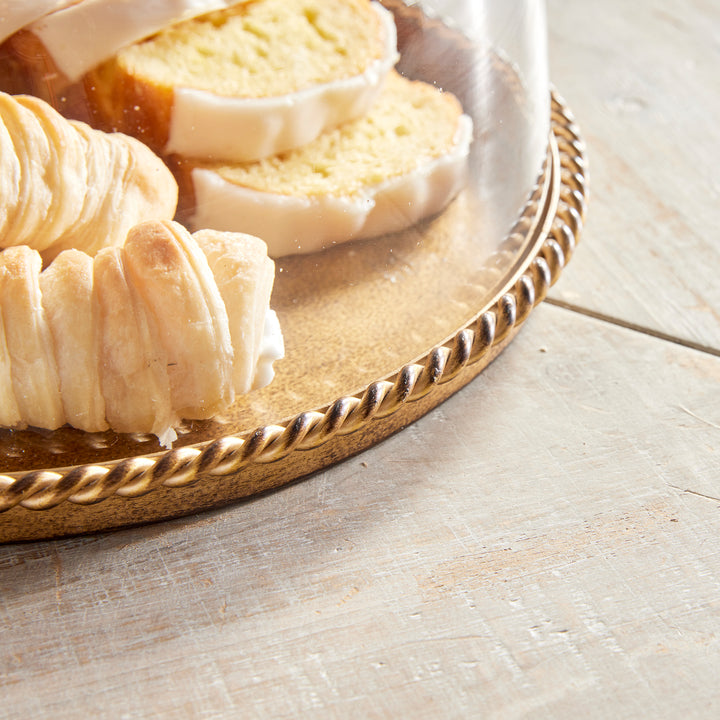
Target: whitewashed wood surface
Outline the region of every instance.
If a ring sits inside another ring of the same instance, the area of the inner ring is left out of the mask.
[[[0,718],[452,718],[714,718],[720,716],[720,369],[717,270],[719,132],[710,119],[720,109],[710,66],[719,51],[716,2],[550,1],[553,79],[574,110],[589,140],[593,185],[589,221],[581,245],[552,295],[554,304],[540,305],[509,349],[473,383],[416,424],[371,450],[291,487],[212,514],[95,537],[0,547]]]
[[[365,454],[282,491],[203,517],[92,538],[0,548],[3,717],[183,718],[437,717],[711,717],[720,710],[717,674],[720,663],[720,501],[718,497],[720,418],[709,389],[720,385],[720,359],[554,307],[542,306],[507,353],[474,383],[426,418]]]
[[[715,0],[644,0],[633,2],[621,0],[549,0],[551,78],[573,108],[591,150],[590,167],[593,207],[588,221],[588,242],[564,282],[553,295],[556,300],[713,351],[720,347],[720,122],[720,3]]]

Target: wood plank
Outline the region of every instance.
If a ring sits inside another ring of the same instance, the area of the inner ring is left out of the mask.
[[[569,271],[551,295],[560,301],[718,350],[720,341],[720,128],[716,120],[720,110],[718,89],[720,4],[713,2],[627,2],[612,0],[606,2],[549,0],[551,78],[575,112],[589,147],[591,200],[585,236]]]
[[[712,389],[720,384],[720,359],[543,304],[513,344],[480,378],[418,423],[366,453],[279,492],[196,518],[90,538],[0,547],[0,620],[4,629],[0,662],[3,718],[228,717],[414,717],[708,717],[720,711],[718,621],[720,589],[720,414]]]

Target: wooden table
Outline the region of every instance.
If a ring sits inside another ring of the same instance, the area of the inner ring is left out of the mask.
[[[371,450],[281,491],[203,516],[99,536],[0,547],[0,718],[417,718],[708,718],[720,715],[720,242],[719,5],[714,2],[549,0],[552,78],[577,115],[590,149],[592,197],[587,227],[571,265],[507,351],[474,382],[416,424]]]

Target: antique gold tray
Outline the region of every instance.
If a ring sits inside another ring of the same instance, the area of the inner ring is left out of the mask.
[[[572,255],[584,219],[587,195],[584,144],[566,103],[553,92],[546,157],[542,169],[501,242],[489,242],[483,235],[487,210],[470,191],[462,193],[444,213],[404,233],[278,261],[273,302],[285,334],[287,357],[277,365],[273,384],[237,402],[226,417],[186,424],[172,450],[161,450],[154,437],[83,433],[66,427],[54,432],[0,430],[0,543],[98,531],[189,515],[286,484],[366,449],[422,416],[477,376],[512,340],[535,305],[542,301]],[[467,50],[456,34],[402,3],[385,2],[396,12],[401,43],[421,32],[426,43],[461,53]],[[514,102],[513,72],[501,59],[493,58],[503,102]],[[512,123],[507,123],[508,143],[513,139]],[[463,86],[451,87],[463,100]],[[524,109],[518,101],[516,115],[521,119]]]

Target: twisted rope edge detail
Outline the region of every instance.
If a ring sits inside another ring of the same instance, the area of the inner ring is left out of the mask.
[[[419,400],[453,379],[466,367],[477,362],[495,346],[521,325],[535,306],[543,300],[572,256],[584,221],[587,203],[587,175],[585,146],[571,112],[562,98],[553,90],[551,121],[559,155],[560,189],[556,213],[542,247],[525,272],[491,309],[483,313],[445,344],[435,348],[419,362],[404,366],[393,378],[372,383],[361,394],[339,398],[325,409],[303,412],[284,425],[261,426],[244,437],[224,437],[199,447],[173,449],[159,456],[127,458],[113,465],[88,465],[76,467],[64,473],[46,470],[29,472],[19,477],[0,475],[0,514],[18,505],[30,510],[49,510],[66,501],[81,505],[95,504],[115,495],[127,498],[138,497],[162,486],[169,488],[184,487],[196,482],[203,473],[218,476],[235,474],[253,463],[270,463],[286,457],[297,450],[308,450],[318,447],[334,437],[354,433],[373,421],[388,417],[407,403]],[[540,193],[537,189],[509,236],[528,232],[528,220],[536,211]]]

